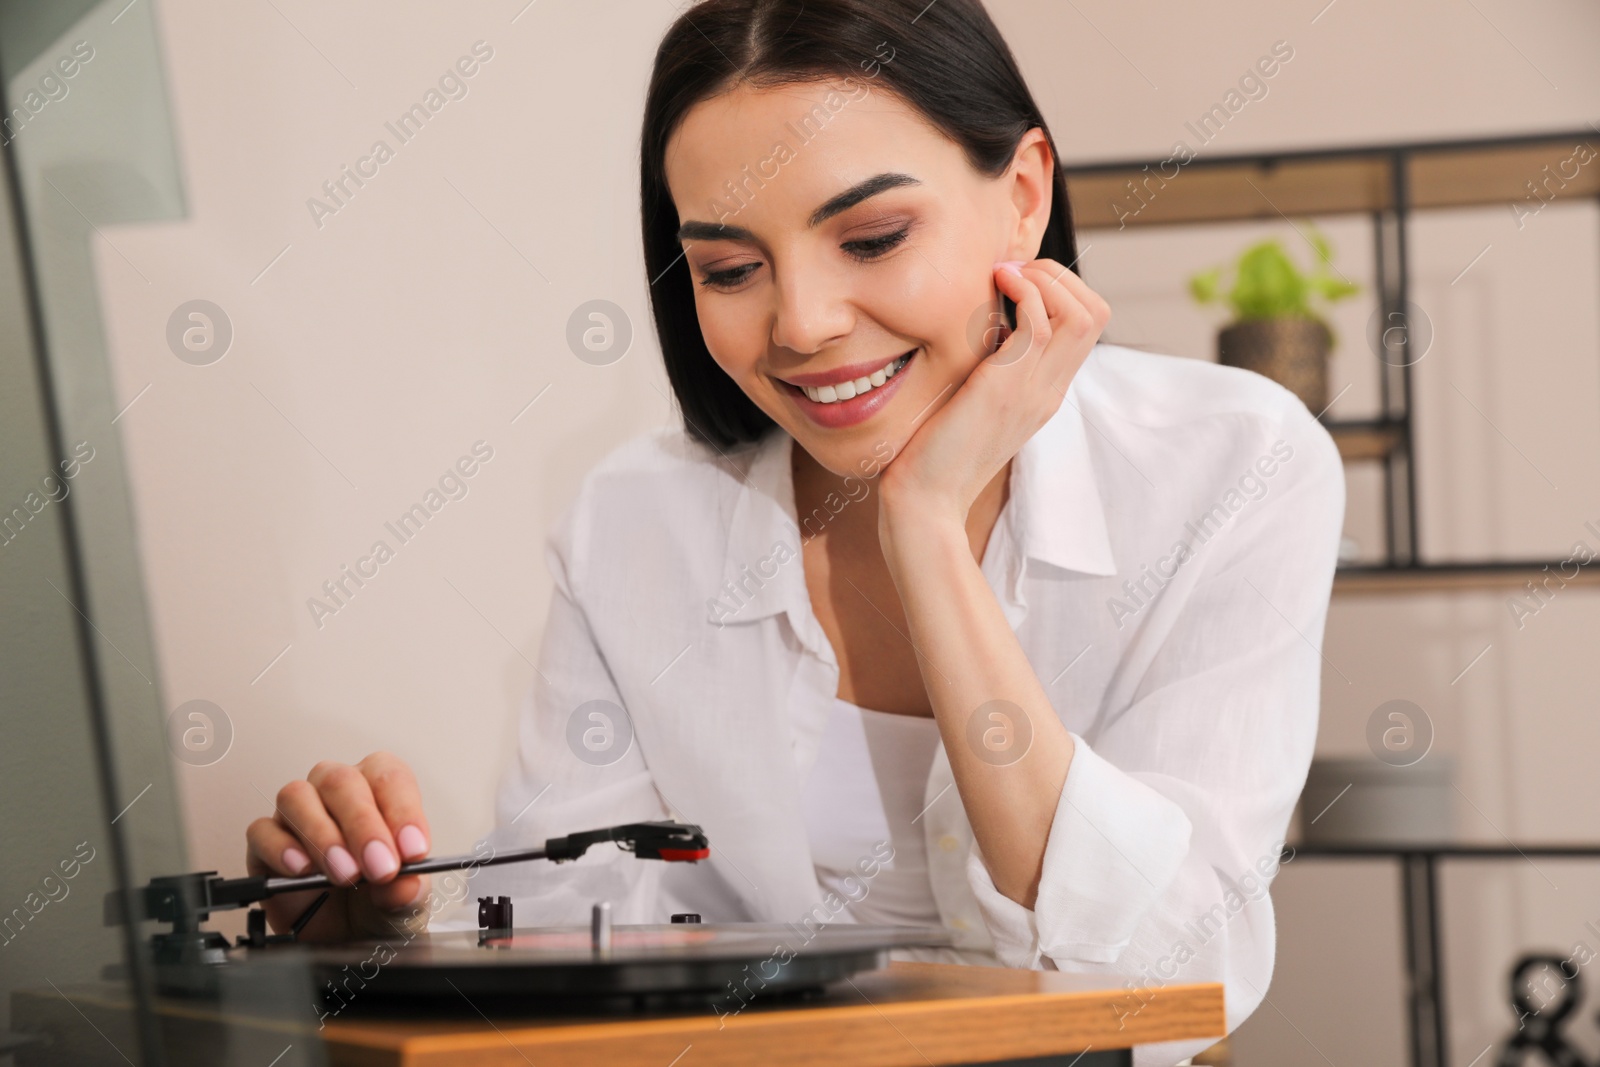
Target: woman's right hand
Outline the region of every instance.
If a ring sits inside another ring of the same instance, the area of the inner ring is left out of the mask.
[[[398,929],[419,932],[426,924],[427,875],[395,876],[400,864],[426,857],[431,843],[417,782],[408,765],[390,753],[378,751],[353,766],[325,760],[313,767],[305,779],[290,782],[278,792],[274,816],[255,820],[247,830],[247,868],[250,875],[297,876],[321,872],[335,884],[331,896],[300,934],[300,941],[324,942],[393,935]],[[271,897],[262,903],[273,931],[285,932],[322,891],[312,890]]]

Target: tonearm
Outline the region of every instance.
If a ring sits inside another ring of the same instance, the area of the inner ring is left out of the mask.
[[[222,933],[200,929],[200,924],[214,912],[244,908],[282,893],[325,890],[297,919],[289,933],[274,935],[266,933],[265,913],[257,908],[249,914],[248,935],[239,936],[237,944],[255,947],[294,941],[335,886],[325,874],[292,877],[258,876],[228,879],[208,871],[155,878],[133,893],[133,917],[171,923],[171,930],[152,935],[156,964],[222,963],[229,945]],[[626,824],[547,839],[543,846],[495,853],[425,859],[402,865],[396,875],[435,873],[543,859],[558,862],[578,859],[594,844],[610,841],[639,858],[691,863],[709,857],[709,843],[698,825],[661,821]],[[106,897],[106,924],[122,923],[125,912],[116,892]]]

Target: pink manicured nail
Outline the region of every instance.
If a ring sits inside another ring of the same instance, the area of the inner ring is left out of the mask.
[[[1021,267],[1025,261],[1000,261],[997,265],[1009,272],[1020,277],[1021,275]]]
[[[381,841],[375,839],[367,844],[363,851],[363,861],[369,877],[375,880],[386,878],[398,869],[398,862],[389,848]]]
[[[397,835],[397,842],[403,855],[409,859],[420,858],[428,852],[428,844],[426,838],[416,825],[407,825],[400,830]]]
[[[352,883],[360,877],[360,871],[351,854],[341,846],[335,846],[327,850],[326,859],[330,874],[336,882],[345,883]]]
[[[310,862],[305,853],[295,847],[285,848],[280,861],[292,874],[299,875],[306,873],[310,866]]]

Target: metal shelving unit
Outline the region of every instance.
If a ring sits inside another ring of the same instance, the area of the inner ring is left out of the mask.
[[[1078,231],[1318,216],[1368,214],[1373,224],[1377,283],[1383,322],[1394,325],[1381,333],[1380,414],[1372,420],[1346,421],[1323,419],[1347,463],[1378,463],[1383,471],[1386,556],[1384,563],[1340,566],[1335,579],[1335,593],[1388,592],[1519,584],[1542,577],[1560,561],[1495,559],[1431,564],[1419,552],[1411,361],[1407,355],[1410,340],[1408,222],[1415,210],[1514,203],[1530,195],[1529,182],[1537,182],[1541,201],[1600,197],[1600,160],[1589,160],[1568,179],[1563,166],[1581,143],[1600,156],[1600,130],[1586,129],[1490,139],[1430,142],[1195,158],[1181,165],[1172,159],[1097,164],[1064,168]],[[1575,581],[1587,585],[1600,583],[1600,575],[1584,569]]]
[[[1195,158],[1172,174],[1173,160],[1112,163],[1066,168],[1078,231],[1320,216],[1368,215],[1373,226],[1376,284],[1383,322],[1397,325],[1380,337],[1380,411],[1371,420],[1323,420],[1347,464],[1378,463],[1383,471],[1386,556],[1384,563],[1339,566],[1334,585],[1335,593],[1383,593],[1519,585],[1559,566],[1558,561],[1494,559],[1428,563],[1419,552],[1412,371],[1410,358],[1408,227],[1414,210],[1515,203],[1581,144],[1600,156],[1600,128],[1492,139],[1401,144]],[[1486,860],[1528,856],[1600,857],[1600,845],[1502,847],[1441,845],[1296,846],[1303,856],[1399,859],[1402,871],[1411,1062],[1419,1067],[1442,1067],[1448,1055],[1438,925],[1437,868],[1443,859]],[[1600,198],[1600,160],[1589,160],[1570,178],[1557,169],[1557,185],[1540,185],[1541,200]],[[1585,568],[1569,583],[1600,584],[1600,568]]]
[[[1417,1067],[1444,1067],[1450,1060],[1445,996],[1438,877],[1442,861],[1481,862],[1516,860],[1531,863],[1533,857],[1573,860],[1600,859],[1600,845],[1562,844],[1487,845],[1414,842],[1359,845],[1297,843],[1285,847],[1279,862],[1287,863],[1298,856],[1329,859],[1372,859],[1397,861],[1400,869],[1405,951],[1406,994],[1411,1063]]]

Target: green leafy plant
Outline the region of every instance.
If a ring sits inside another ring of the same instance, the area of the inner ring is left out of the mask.
[[[1322,323],[1334,337],[1333,329],[1311,304],[1316,297],[1329,304],[1360,292],[1360,286],[1337,275],[1332,267],[1333,249],[1325,236],[1307,221],[1304,227],[1316,252],[1316,262],[1309,273],[1302,273],[1276,238],[1264,240],[1245,249],[1233,266],[1233,284],[1223,292],[1225,265],[1194,273],[1189,280],[1190,293],[1199,304],[1224,303],[1232,310],[1235,322],[1286,317],[1308,319]]]

